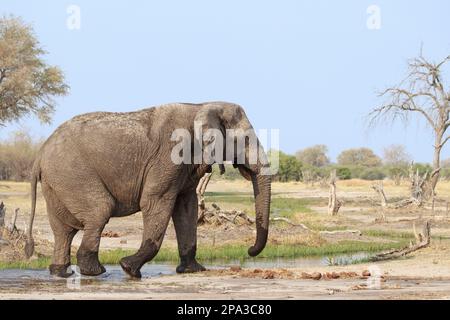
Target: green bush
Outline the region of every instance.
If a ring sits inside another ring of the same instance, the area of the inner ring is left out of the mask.
[[[383,168],[368,168],[363,171],[360,176],[360,179],[367,180],[381,180],[385,178],[386,176],[382,169]]]
[[[348,180],[352,178],[352,174],[350,169],[346,167],[340,167],[336,168],[336,173],[337,177],[341,180]]]
[[[351,175],[351,179],[360,178],[362,178],[361,177],[363,173],[367,168],[360,166],[345,166],[346,169],[347,167],[350,171]]]
[[[427,172],[430,174],[433,170],[433,169],[430,164],[424,163],[415,163],[413,166],[413,171],[415,174],[418,169],[419,175],[423,175]]]

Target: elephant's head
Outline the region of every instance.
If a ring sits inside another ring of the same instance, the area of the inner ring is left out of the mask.
[[[252,182],[254,191],[257,235],[255,245],[249,248],[248,253],[251,256],[256,256],[263,250],[267,242],[269,222],[271,191],[271,178],[269,171],[267,158],[253,128],[241,106],[229,103],[215,102],[217,103],[208,103],[201,107],[197,113],[195,119],[195,123],[199,126],[195,133],[196,139],[202,141],[203,149],[216,150],[210,153],[211,157],[203,160],[210,164],[214,163],[222,164],[224,160],[232,162],[234,167],[238,169],[243,177]]]

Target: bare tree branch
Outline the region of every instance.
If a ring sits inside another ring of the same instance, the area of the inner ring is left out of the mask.
[[[450,140],[450,135],[449,135],[445,138],[444,139],[440,145],[441,148],[445,145],[448,140]]]

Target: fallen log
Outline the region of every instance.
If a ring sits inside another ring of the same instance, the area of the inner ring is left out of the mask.
[[[429,246],[431,240],[430,225],[430,221],[427,221],[424,226],[422,234],[416,235],[416,244],[410,244],[409,246],[402,249],[397,249],[382,253],[376,255],[370,258],[369,257],[369,261],[374,262],[382,261],[399,258],[416,251]]]
[[[244,211],[232,210],[231,211],[223,210],[216,204],[212,203],[213,209],[209,209],[205,207],[205,209],[201,217],[201,220],[198,221],[198,224],[216,224],[220,225],[226,222],[234,224],[238,224],[239,218],[243,223],[248,224],[254,224],[255,220],[247,215]]]
[[[363,235],[361,234],[363,233],[359,230],[336,230],[334,231],[319,231],[319,234],[322,235],[342,235],[351,234],[359,236]]]
[[[414,198],[411,197],[411,198],[401,200],[397,202],[393,203],[387,205],[387,208],[394,209],[398,209],[406,207],[412,205],[416,205],[414,206],[420,207],[422,204],[418,199]]]
[[[293,226],[300,227],[301,227],[306,230],[311,231],[313,230],[309,229],[306,225],[300,223],[300,224],[293,223],[292,221],[287,218],[283,217],[274,217],[269,219],[271,220],[269,221],[281,221]]]

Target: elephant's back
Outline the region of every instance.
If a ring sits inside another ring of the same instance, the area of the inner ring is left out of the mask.
[[[106,112],[95,112],[74,117],[57,128],[44,144],[41,150],[41,170],[43,177],[60,184],[65,184],[69,181],[83,179],[93,179],[88,177],[99,177],[113,194],[117,194],[119,199],[124,194],[124,203],[132,201],[129,192],[135,193],[140,187],[141,176],[150,152],[147,134],[147,130],[141,121],[144,115]]]

